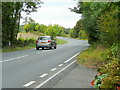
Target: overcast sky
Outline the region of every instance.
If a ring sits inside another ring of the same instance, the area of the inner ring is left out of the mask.
[[[74,0],[41,0],[45,3],[41,5],[43,6],[39,8],[38,8],[37,12],[35,12],[31,13],[30,17],[36,21],[34,22],[38,22],[37,23],[46,25],[53,24],[51,25],[55,24],[59,24],[59,25],[64,27],[67,28],[71,28],[75,26],[77,21],[81,18],[81,15],[80,14],[76,14],[76,13],[70,11],[69,8],[72,8],[77,5],[75,4],[78,3]],[[21,15],[25,16],[24,14]],[[21,21],[22,23],[22,20]]]

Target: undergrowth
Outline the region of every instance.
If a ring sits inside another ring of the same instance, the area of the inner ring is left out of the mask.
[[[83,65],[86,66],[93,68],[95,68],[102,65],[102,64],[107,62],[107,59],[109,50],[105,47],[103,45],[93,46],[95,45],[91,46],[86,50],[81,53],[77,58],[78,59],[78,63]]]
[[[115,43],[110,47],[106,47],[102,45],[94,45],[90,46],[87,50],[84,51],[77,57],[78,61],[79,64],[85,66],[93,68],[95,68],[99,71],[97,72],[103,72],[101,73],[106,75],[107,76],[101,79],[103,80],[100,80],[96,79],[95,83],[95,87],[100,88],[111,88],[115,89],[116,88],[120,88],[120,44],[116,43]]]

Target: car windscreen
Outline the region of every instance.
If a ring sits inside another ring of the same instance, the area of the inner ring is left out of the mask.
[[[50,37],[39,37],[38,40],[50,40]]]

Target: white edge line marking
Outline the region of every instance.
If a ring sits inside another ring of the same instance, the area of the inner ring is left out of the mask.
[[[60,64],[58,66],[60,67],[64,64]]]
[[[65,67],[55,74],[49,78],[47,79],[43,82],[34,88],[39,88],[49,81],[50,80],[56,76],[67,68],[71,65],[77,61],[76,59],[75,61],[74,61]]]
[[[53,71],[54,71],[58,68],[54,68],[52,69],[50,70]]]
[[[28,87],[34,83],[35,83],[35,81],[31,81],[26,84],[22,86],[24,87]]]
[[[23,58],[23,57],[27,57],[29,55],[24,55],[24,56],[13,58],[6,60],[0,61],[3,62],[12,61],[13,60]]]
[[[42,74],[44,75],[38,76],[42,78],[48,75],[48,73],[47,73]]]
[[[78,52],[77,54],[76,54],[64,62],[65,63],[69,62],[71,60],[79,54]]]

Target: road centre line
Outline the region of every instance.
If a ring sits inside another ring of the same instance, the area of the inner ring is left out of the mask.
[[[70,61],[80,53],[78,53],[76,54],[64,62],[65,63],[69,62]]]
[[[54,71],[58,68],[54,68],[52,69],[50,70],[53,71]]]
[[[22,86],[24,87],[28,87],[34,83],[35,83],[35,81],[31,81],[26,84]]]
[[[44,75],[38,76],[42,78],[48,75],[48,73],[47,73],[42,74]]]
[[[78,60],[74,60],[74,61],[59,71],[55,74],[49,78],[47,79],[43,82],[34,88],[39,88],[49,81],[60,73],[66,69]]]
[[[64,64],[60,64],[58,66],[60,67]]]
[[[4,60],[0,61],[0,62],[4,62],[11,61],[17,59],[24,58],[22,57],[27,57],[29,55],[23,55],[25,56],[21,56],[19,57],[13,58],[6,60]]]

